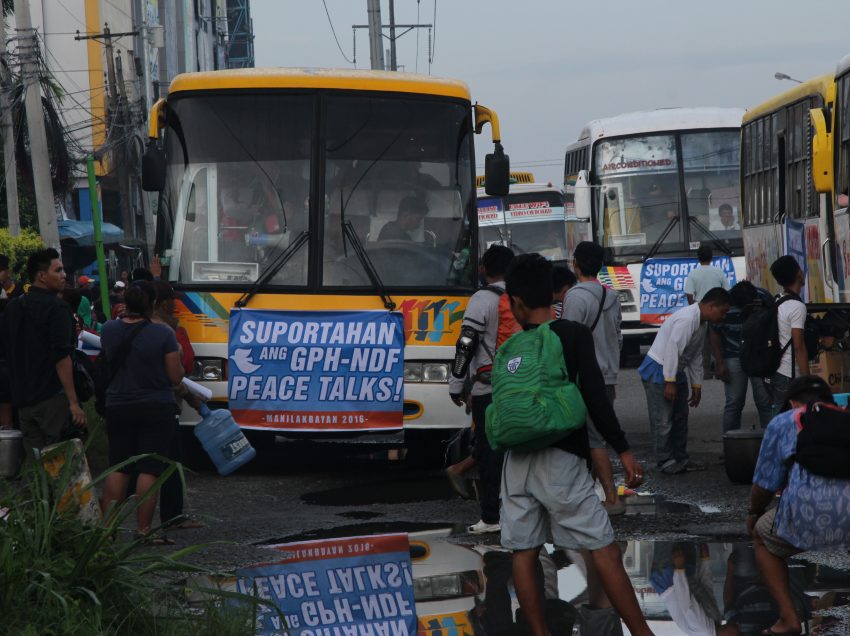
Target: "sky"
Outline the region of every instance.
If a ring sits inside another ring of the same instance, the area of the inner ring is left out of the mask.
[[[469,86],[474,100],[498,111],[503,143],[514,170],[533,170],[538,181],[562,182],[564,152],[586,121],[632,111],[675,106],[751,107],[792,87],[792,82],[775,80],[776,71],[801,80],[834,71],[839,60],[850,51],[850,0],[810,0],[806,3],[783,0],[661,0],[577,2],[573,0],[419,0],[395,0],[395,23],[432,24],[432,61],[428,61],[428,29],[415,29],[397,40],[397,61],[405,70],[464,80]],[[368,34],[364,28],[356,31],[356,51],[351,25],[367,25],[367,0],[251,0],[256,66],[356,67],[370,68]],[[488,130],[477,141],[477,162],[491,149]],[[389,0],[382,0],[382,20],[389,23]],[[329,16],[339,42],[334,41]]]

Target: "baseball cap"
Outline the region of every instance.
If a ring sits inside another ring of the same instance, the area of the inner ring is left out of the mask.
[[[816,395],[819,401],[833,403],[832,392],[827,382],[822,377],[811,375],[797,376],[790,382],[784,396],[784,402],[781,411],[791,410],[791,399],[797,400],[799,396],[807,393]]]
[[[83,285],[94,282],[94,279],[89,277],[85,275],[81,275],[78,279],[78,284]]]
[[[119,280],[115,282],[113,287],[117,289],[123,289],[125,288],[125,284],[124,282]]]

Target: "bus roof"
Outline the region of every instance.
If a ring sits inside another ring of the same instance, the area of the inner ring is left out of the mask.
[[[578,138],[581,146],[604,137],[613,137],[633,134],[706,128],[735,128],[740,127],[743,109],[706,107],[695,107],[691,108],[666,108],[621,114],[613,117],[592,120],[583,127]]]
[[[846,54],[839,62],[836,71],[835,76],[840,77],[848,71],[850,71],[850,54]]]
[[[830,75],[822,75],[797,85],[746,111],[743,120],[744,125],[765,115],[773,112],[784,106],[818,94],[826,98],[835,79]]]
[[[418,74],[380,71],[314,68],[251,68],[179,74],[173,79],[170,86],[170,92],[239,89],[322,89],[377,91],[433,95],[457,98],[470,101],[469,89],[465,83],[457,80],[439,78]]]

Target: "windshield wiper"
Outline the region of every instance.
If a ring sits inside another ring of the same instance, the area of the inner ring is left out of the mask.
[[[723,243],[719,237],[718,237],[701,223],[695,216],[689,216],[689,221],[693,224],[712,240],[717,247],[728,256],[732,256],[732,251]]]
[[[395,310],[396,305],[392,299],[388,294],[382,280],[358,236],[351,222],[346,220],[345,215],[345,207],[341,206],[340,221],[343,240],[343,250],[346,255],[345,249],[347,241],[350,241],[355,253],[374,289],[377,291],[387,310],[391,311]],[[343,195],[340,189],[341,201]]]
[[[274,259],[262,272],[255,281],[235,303],[236,308],[242,308],[246,306],[253,296],[265,286],[268,282],[294,255],[309,239],[309,232],[305,230],[298,234],[289,246]]]
[[[662,233],[652,246],[644,258],[644,262],[652,258],[658,251],[661,245],[675,226],[679,221],[679,217],[677,216],[670,219],[670,220]]]

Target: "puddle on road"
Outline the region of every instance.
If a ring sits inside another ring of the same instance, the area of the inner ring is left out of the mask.
[[[306,504],[327,506],[358,506],[374,504],[388,504],[443,500],[447,500],[457,498],[447,481],[442,475],[424,478],[410,479],[400,479],[348,486],[304,494],[300,497]]]
[[[751,543],[640,540],[621,543],[624,566],[644,615],[655,634],[716,634],[720,636],[753,636],[777,620],[776,606],[759,572]],[[450,577],[477,566],[485,587],[447,601],[426,602],[417,597],[417,611],[426,626],[439,615],[465,616],[476,634],[508,633],[518,606],[511,578],[511,555],[495,544],[471,544],[456,526],[452,535],[431,532],[429,554],[445,554],[445,544],[463,543],[475,560],[441,559],[429,565],[428,557],[420,561],[413,576]],[[850,631],[850,556],[844,551],[832,555],[824,553],[789,560],[792,597],[809,634],[816,636],[846,636]],[[556,550],[548,544],[541,558],[547,598],[561,600],[552,606],[557,619],[557,633],[571,633],[576,621],[600,619],[581,607],[594,603],[598,590],[587,587],[587,568],[579,552]],[[447,528],[451,524],[395,522],[373,522],[312,531],[265,541],[258,546],[322,539],[402,532],[410,533]],[[581,633],[588,636],[600,632],[587,625]],[[690,627],[682,621],[686,611]],[[492,535],[479,540],[498,540]],[[692,625],[703,624],[699,632]],[[450,550],[462,549],[456,544]]]

